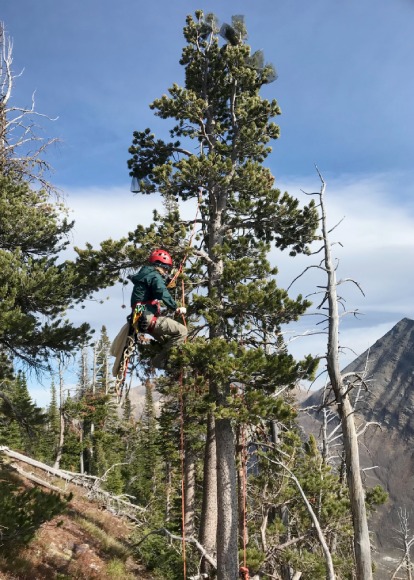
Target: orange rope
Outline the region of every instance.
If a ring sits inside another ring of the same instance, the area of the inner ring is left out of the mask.
[[[198,200],[197,207],[195,217],[193,221],[193,225],[192,229],[188,243],[188,248],[191,248],[196,229],[196,222],[200,206],[201,196],[201,191],[198,198]],[[183,267],[186,260],[188,256],[188,249],[187,252],[184,256],[176,272],[173,277],[170,281],[169,285],[173,285],[176,280],[180,274],[183,270]]]
[[[247,555],[247,456],[246,441],[245,426],[242,426],[242,491],[243,503],[242,507],[243,511],[243,567],[242,571],[244,574],[244,579],[248,580]]]
[[[183,370],[181,369],[179,381],[180,383],[180,439],[181,471],[181,481],[182,503],[182,541],[183,563],[183,578],[186,580],[186,535],[185,528],[186,524],[185,501],[185,454],[184,445],[185,441],[184,436],[184,408],[183,385]],[[182,306],[185,306],[185,293],[184,280],[182,280]],[[183,324],[187,327],[185,316],[186,315],[182,314]],[[182,263],[180,267],[182,268]]]
[[[186,580],[186,536],[185,527],[186,523],[185,502],[185,453],[184,446],[185,442],[184,433],[184,413],[183,380],[183,370],[181,369],[179,381],[180,385],[180,447],[181,469],[181,481],[182,507],[182,542],[183,564],[183,578]],[[196,221],[199,209],[201,193],[198,200],[196,215],[194,219],[192,231],[188,243],[188,248],[191,247],[193,238],[195,234],[196,225]],[[183,267],[188,255],[188,251],[183,258],[176,273],[169,284],[173,284],[183,270]],[[182,279],[181,290],[182,288],[182,297],[181,301],[184,308],[185,304],[185,292],[184,279]],[[182,314],[182,318],[184,326],[187,327],[186,319],[184,314]]]
[[[180,440],[181,472],[181,481],[182,503],[182,542],[183,564],[183,576],[184,580],[186,580],[186,546],[185,523],[185,477],[184,454],[184,414],[183,391],[183,374],[181,370],[179,382],[180,382]]]

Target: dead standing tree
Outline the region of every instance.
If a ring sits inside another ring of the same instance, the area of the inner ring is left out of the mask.
[[[413,564],[411,558],[411,549],[414,544],[414,537],[411,533],[409,522],[409,515],[406,508],[398,508],[398,515],[400,527],[401,528],[393,530],[398,533],[397,538],[403,552],[403,556],[392,577],[391,580],[396,580],[403,577],[398,575],[399,571],[403,568],[405,568],[405,578],[408,580],[412,580],[413,576]]]
[[[0,22],[0,173],[6,174],[11,173],[29,182],[34,182],[50,193],[56,193],[56,188],[52,186],[45,177],[45,173],[50,170],[50,165],[42,157],[45,149],[59,140],[55,138],[45,138],[40,135],[39,127],[34,120],[40,117],[52,121],[57,120],[35,111],[35,102],[33,93],[30,107],[21,107],[15,106],[11,103],[14,80],[22,74],[14,75],[12,68],[13,59],[12,55],[13,49],[13,44],[11,40],[6,34],[4,23]]]
[[[326,273],[327,282],[324,288],[325,296],[319,308],[326,308],[327,312],[326,317],[328,324],[328,339],[326,359],[326,365],[331,387],[335,400],[341,425],[345,457],[346,473],[346,478],[351,507],[354,535],[354,546],[356,569],[357,580],[372,580],[372,573],[371,550],[365,502],[365,494],[362,481],[360,463],[358,443],[358,435],[355,420],[355,410],[351,399],[352,383],[341,374],[339,360],[340,347],[339,342],[339,305],[342,299],[338,296],[337,287],[343,281],[337,281],[336,274],[336,267],[332,256],[329,235],[332,230],[328,230],[324,199],[326,184],[321,174],[317,168],[318,175],[321,181],[321,188],[318,194],[319,202],[324,258],[318,267]],[[353,282],[359,287],[357,283],[352,280],[346,280]]]

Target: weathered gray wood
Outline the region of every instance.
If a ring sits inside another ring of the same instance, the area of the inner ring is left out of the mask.
[[[52,467],[12,450],[5,446],[0,446],[0,453],[2,453],[13,459],[15,459],[32,466],[47,472],[68,482],[72,482],[75,476],[68,474],[68,473]]]
[[[49,483],[34,475],[24,470],[16,464],[12,463],[11,466],[12,468],[27,479],[37,484],[59,493],[64,493],[65,490]]]
[[[354,417],[354,409],[349,396],[349,392],[340,371],[339,356],[339,320],[336,269],[331,253],[324,202],[324,196],[326,185],[318,170],[322,185],[319,197],[320,202],[324,256],[324,268],[327,275],[326,298],[328,305],[328,341],[326,358],[328,374],[338,407],[338,412],[342,428],[346,467],[346,475],[352,514],[354,534],[354,545],[356,568],[356,575],[359,580],[372,580],[372,573],[371,550],[365,502],[365,494],[362,483],[359,455],[358,440]]]
[[[0,452],[9,457],[38,469],[72,484],[81,486],[89,489],[88,497],[100,501],[107,507],[111,506],[114,512],[125,516],[135,520],[131,513],[138,513],[142,514],[146,512],[146,508],[133,504],[119,496],[115,496],[106,491],[99,488],[99,483],[103,479],[81,474],[73,473],[57,469],[12,450],[5,446],[0,446]],[[30,480],[48,488],[64,493],[66,491],[46,482],[34,474],[28,473],[13,462],[12,467]]]

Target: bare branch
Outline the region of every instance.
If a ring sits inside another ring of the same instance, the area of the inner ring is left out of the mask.
[[[51,185],[44,175],[45,171],[50,171],[50,165],[40,157],[45,149],[59,140],[55,138],[44,138],[37,133],[38,126],[33,120],[37,118],[53,121],[57,119],[36,111],[35,106],[35,93],[33,91],[31,107],[19,107],[10,104],[14,80],[18,75],[13,75],[11,67],[12,61],[12,41],[6,36],[4,24],[0,22],[0,169],[4,174],[14,173],[29,181],[39,183],[47,192],[57,194],[57,189]]]
[[[304,275],[308,270],[313,269],[320,269],[324,271],[327,271],[322,266],[318,265],[312,265],[307,267],[302,271],[303,272],[294,278],[287,288],[287,291],[291,290],[290,289],[296,281]]]
[[[342,222],[345,218],[344,216],[338,223],[337,221],[337,224],[330,229],[328,231],[329,234],[337,228]],[[342,246],[342,245],[339,241],[338,243]]]
[[[359,437],[365,433],[367,429],[371,426],[375,426],[382,430],[382,428],[381,424],[377,422],[372,421],[366,423],[363,428],[358,431],[357,432],[357,437]]]
[[[359,283],[356,281],[350,278],[345,278],[347,279],[342,279],[338,281],[337,280],[337,285],[343,284],[343,283],[347,282],[351,282],[357,286],[361,293],[365,296],[365,294],[362,289]]]

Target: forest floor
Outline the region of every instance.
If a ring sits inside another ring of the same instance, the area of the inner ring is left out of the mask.
[[[9,540],[9,546],[3,542],[0,528],[0,579],[9,580],[58,580],[73,579],[86,580],[97,579],[101,580],[118,579],[130,580],[135,579],[150,580],[154,579],[134,557],[131,535],[133,531],[133,524],[124,518],[114,515],[101,506],[85,497],[86,491],[76,486],[69,486],[64,492],[70,492],[74,495],[63,511],[37,526],[32,526],[27,541],[20,543],[18,550],[13,549],[13,545]],[[16,484],[19,494],[34,488],[33,483],[11,472],[7,465],[0,465],[0,483],[12,483],[14,491]]]

